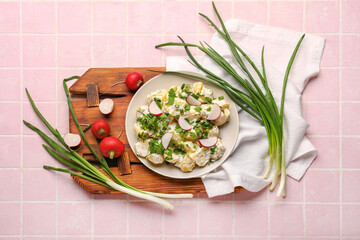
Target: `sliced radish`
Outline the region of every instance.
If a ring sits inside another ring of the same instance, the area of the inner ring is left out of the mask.
[[[158,107],[157,103],[153,100],[152,100],[149,105],[148,109],[149,113],[154,114],[156,116],[162,115],[162,110]]]
[[[218,138],[216,137],[209,137],[211,138],[203,139],[199,139],[198,141],[201,146],[205,148],[210,148],[216,145],[216,144],[218,140]]]
[[[180,115],[178,121],[178,123],[181,129],[188,131],[188,130],[192,129],[192,125],[188,123],[184,117]]]
[[[113,110],[114,106],[114,102],[113,100],[109,98],[104,98],[106,99],[103,99],[99,105],[99,109],[101,113],[106,115],[111,113]]]
[[[199,101],[190,94],[189,94],[187,98],[186,99],[186,100],[189,105],[196,106],[200,106],[201,104]]]
[[[207,120],[215,120],[219,118],[221,114],[221,110],[220,106],[216,103],[212,106],[211,113],[210,111],[208,118],[207,116]]]
[[[164,132],[166,133],[162,136],[161,141],[162,145],[164,149],[167,149],[168,146],[172,137],[173,133],[169,132]]]
[[[78,134],[68,133],[66,134],[65,134],[63,138],[64,138],[64,142],[71,148],[74,148],[80,145],[81,140],[81,136]]]

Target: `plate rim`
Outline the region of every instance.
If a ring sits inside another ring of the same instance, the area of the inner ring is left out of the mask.
[[[176,179],[186,179],[199,178],[204,175],[209,173],[222,165],[228,158],[232,153],[235,146],[238,138],[239,128],[236,128],[236,137],[231,150],[229,152],[227,156],[223,159],[221,161],[217,166],[209,169],[209,171],[200,174],[195,176],[191,176],[187,177],[186,175],[184,177],[180,176],[173,176],[159,172],[151,168],[144,163],[144,161],[148,161],[144,158],[139,157],[135,154],[135,150],[131,143],[130,142],[127,136],[128,142],[129,145],[134,154],[139,160],[143,165],[153,172],[160,175],[171,178]],[[224,90],[215,85],[212,84],[203,80],[188,76],[186,76],[174,73],[162,73],[146,81],[142,86],[142,87],[150,83],[154,80],[165,75],[169,75],[171,74],[176,75],[180,77],[186,78],[195,81],[200,81],[213,86],[213,87],[218,88],[224,91]],[[130,109],[129,107],[132,103],[136,97],[139,92],[140,91],[136,91],[129,102],[125,117],[125,125],[126,135],[127,135],[129,126],[128,125],[128,120],[127,120],[130,113]],[[180,73],[184,73],[189,74],[196,75],[200,77],[207,78],[207,77],[201,74],[195,72],[185,71],[177,71]],[[234,109],[237,109],[235,104],[232,99],[229,98],[230,102],[229,103],[230,105],[234,105]],[[235,116],[236,122],[239,122],[239,118],[238,114],[234,114]],[[234,117],[232,115],[231,121]],[[186,172],[182,172],[185,174],[187,173]]]

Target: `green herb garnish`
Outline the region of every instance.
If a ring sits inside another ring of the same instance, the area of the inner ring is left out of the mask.
[[[181,90],[184,91],[189,90],[190,89],[190,85],[189,84],[185,84],[185,83],[181,85]]]
[[[170,149],[166,149],[164,152],[164,154],[172,157],[172,150]]]
[[[170,105],[174,104],[174,102],[176,95],[175,90],[172,88],[171,88],[168,93],[168,102],[165,103],[165,105]]]
[[[201,124],[202,127],[208,129],[214,128],[213,127],[213,126],[211,122],[209,121],[203,121]]]
[[[147,133],[143,132],[139,133],[138,134],[138,139],[141,140],[146,140],[149,136]]]
[[[194,132],[190,132],[189,134],[191,138],[195,139],[197,137],[195,133]]]
[[[160,99],[158,98],[154,98],[154,100],[159,108],[161,109],[162,108],[162,104]]]
[[[198,106],[199,107],[195,107],[194,110],[200,113],[202,109],[202,107]]]
[[[210,152],[212,155],[215,154],[215,151],[217,147],[216,144],[214,147],[210,148]]]
[[[205,96],[204,101],[209,104],[212,103],[212,98],[208,97],[206,97]]]
[[[164,150],[164,149],[160,141],[156,139],[154,139],[149,142],[150,155],[151,154],[163,154]]]
[[[200,137],[202,135],[203,131],[201,129],[197,128],[195,128],[195,131],[198,137]]]

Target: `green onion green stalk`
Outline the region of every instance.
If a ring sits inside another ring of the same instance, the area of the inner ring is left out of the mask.
[[[39,135],[47,144],[42,145],[51,156],[64,165],[70,168],[70,169],[57,168],[45,165],[44,169],[68,173],[73,175],[93,182],[111,189],[125,193],[140,198],[157,203],[168,209],[172,209],[174,208],[173,204],[161,198],[192,198],[193,194],[168,194],[143,191],[133,187],[120,180],[110,169],[105,159],[102,155],[98,155],[88,141],[84,133],[87,129],[82,130],[74,111],[66,81],[76,79],[80,76],[74,76],[63,80],[64,89],[67,99],[68,107],[81,136],[87,146],[98,161],[100,166],[108,176],[104,174],[96,168],[75,151],[68,147],[65,142],[59,131],[51,126],[39,111],[27,89],[26,88],[26,93],[33,108],[37,115],[58,141],[57,142],[36,127],[24,120],[24,124]]]
[[[221,26],[221,29],[209,18],[205,14],[199,13],[217,32],[226,42],[242,71],[246,76],[246,78],[241,77],[231,64],[206,42],[200,42],[196,44],[187,43],[179,36],[180,42],[169,42],[157,45],[156,48],[160,48],[166,46],[183,46],[189,58],[189,62],[204,73],[206,77],[179,72],[171,71],[160,71],[160,72],[180,75],[195,78],[205,81],[222,88],[235,103],[244,110],[265,127],[267,134],[269,145],[269,162],[263,176],[267,180],[275,163],[275,172],[269,189],[273,191],[277,184],[278,178],[281,177],[280,184],[278,189],[277,196],[286,196],[286,176],[285,153],[283,122],[284,116],[284,103],[287,83],[291,68],[300,45],[305,35],[300,38],[296,46],[288,63],[285,75],[284,76],[280,108],[277,105],[268,84],[265,68],[264,59],[264,46],[262,50],[261,60],[262,70],[261,72],[254,63],[240,47],[231,38],[224,23],[217,10],[213,1],[213,8]],[[242,86],[244,90],[238,89],[234,87],[229,83],[200,64],[192,54],[189,48],[197,48],[207,56],[211,58],[214,62],[237,81]],[[248,63],[255,72],[261,83],[263,91],[248,68]]]

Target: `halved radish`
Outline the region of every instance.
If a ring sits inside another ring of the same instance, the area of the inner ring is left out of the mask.
[[[63,138],[64,138],[64,142],[71,148],[74,148],[80,145],[81,140],[81,136],[78,134],[68,133],[66,134],[65,134]]]
[[[153,100],[152,100],[149,105],[148,109],[149,113],[154,114],[156,116],[162,115],[162,110],[158,107],[157,103]]]
[[[218,140],[218,138],[216,137],[209,137],[211,138],[203,139],[199,139],[198,141],[201,146],[205,148],[210,148],[216,145],[216,144]]]
[[[221,114],[221,110],[220,106],[216,103],[212,106],[211,113],[210,111],[208,118],[207,116],[207,120],[215,120],[219,118]]]
[[[101,113],[105,115],[110,114],[113,110],[114,106],[114,102],[113,100],[109,98],[104,98],[106,99],[103,99],[99,105],[99,109]]]
[[[162,145],[164,149],[167,149],[168,146],[172,137],[173,133],[169,132],[164,132],[166,133],[162,136],[161,141]]]
[[[201,104],[199,101],[190,94],[189,94],[187,98],[186,99],[186,100],[189,105],[196,106],[200,106]]]
[[[181,129],[188,131],[188,130],[192,129],[192,125],[187,122],[185,118],[184,118],[181,114],[178,119],[178,123]]]

